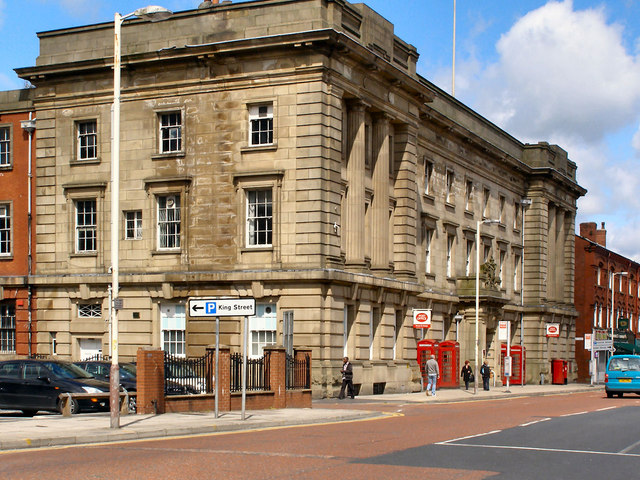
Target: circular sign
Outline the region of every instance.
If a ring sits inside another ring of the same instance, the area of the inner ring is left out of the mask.
[[[554,334],[559,332],[559,331],[558,327],[552,325],[548,327],[548,333],[550,334]]]
[[[416,315],[416,322],[423,323],[428,322],[429,319],[427,314],[421,312]]]

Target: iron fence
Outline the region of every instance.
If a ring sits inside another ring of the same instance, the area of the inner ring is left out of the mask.
[[[246,388],[248,391],[269,390],[268,379],[268,375],[270,362],[267,355],[259,358],[253,359],[247,358],[247,381]],[[243,356],[239,353],[235,353],[230,355],[230,388],[231,392],[237,392],[242,390],[242,374]]]
[[[286,355],[285,384],[287,389],[310,389],[310,359],[309,355],[305,355],[305,358],[297,360],[292,355]]]
[[[203,357],[195,358],[185,358],[176,356],[166,352],[164,354],[165,378],[165,394],[176,394],[177,390],[185,394],[194,394],[211,393],[214,391],[213,384],[214,381],[212,369],[213,363],[211,356],[211,352],[207,352]]]

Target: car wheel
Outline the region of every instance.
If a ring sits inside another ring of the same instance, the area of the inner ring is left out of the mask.
[[[37,410],[31,409],[23,409],[22,412],[25,417],[33,417],[37,412]]]
[[[74,399],[70,399],[70,411],[71,415],[73,415],[77,414],[80,410],[79,406],[78,401]],[[59,400],[58,403],[58,409],[57,407],[58,412],[62,414],[63,413],[62,408],[62,404]]]
[[[613,392],[606,392],[607,398],[613,398]]]

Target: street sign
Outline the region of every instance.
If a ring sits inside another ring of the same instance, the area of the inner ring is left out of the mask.
[[[585,333],[584,336],[584,348],[587,350],[591,350],[592,346],[592,334],[590,333]]]
[[[189,300],[189,313],[191,317],[211,317],[234,316],[251,316],[255,315],[255,298],[232,299],[206,298],[194,298]]]
[[[504,359],[504,376],[507,377],[511,377],[512,375],[512,357],[510,356],[505,356]]]
[[[501,341],[507,341],[510,337],[510,321],[499,321],[498,332],[498,340]]]
[[[547,323],[546,326],[546,336],[549,337],[559,337],[560,333],[560,325],[557,323]]]
[[[413,328],[430,328],[431,324],[431,316],[432,310],[421,310],[413,309]]]

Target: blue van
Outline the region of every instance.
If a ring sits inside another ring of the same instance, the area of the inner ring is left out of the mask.
[[[624,393],[635,393],[640,395],[640,355],[613,355],[608,361],[605,377],[605,390],[608,398],[612,398],[615,393],[621,398]]]

